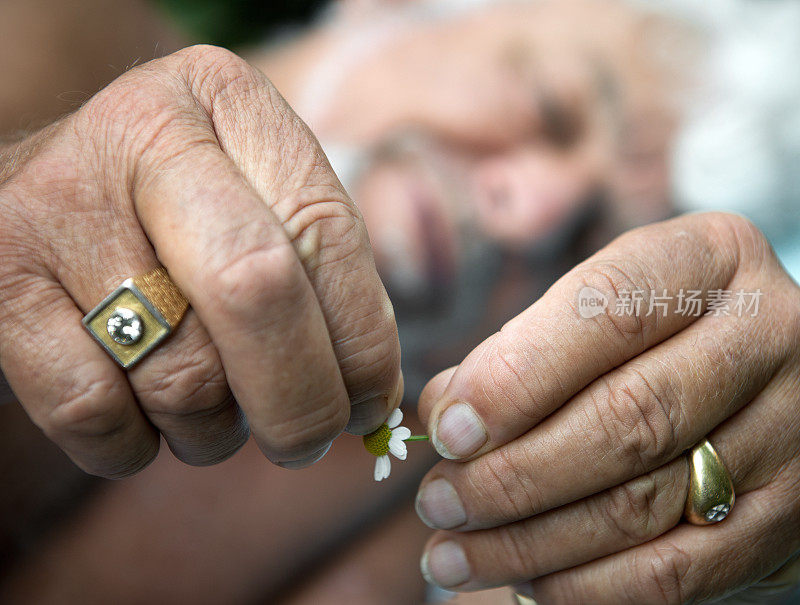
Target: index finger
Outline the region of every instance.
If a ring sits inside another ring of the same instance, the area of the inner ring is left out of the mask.
[[[752,224],[734,215],[711,213],[691,215],[628,232],[570,272],[555,284],[538,301],[475,349],[460,365],[429,413],[428,424],[433,444],[443,457],[454,459],[468,458],[490,451],[530,430],[593,380],[690,325],[705,311],[705,293],[728,286],[738,269],[744,243],[755,241]],[[678,312],[677,292],[695,293],[699,306],[690,313]],[[631,303],[632,307],[619,312],[619,305]]]

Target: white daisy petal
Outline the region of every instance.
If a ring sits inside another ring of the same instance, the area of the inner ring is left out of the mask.
[[[396,437],[403,441],[407,440],[411,435],[411,430],[405,427],[400,426],[392,430],[392,438]]]
[[[375,468],[374,473],[374,481],[380,481],[389,476],[390,464],[389,459],[387,455],[383,455],[376,458]]]
[[[393,435],[390,439],[388,443],[389,450],[394,456],[401,460],[405,460],[407,456],[407,447],[404,441],[398,438]]]
[[[385,479],[390,476],[391,466],[390,456],[384,454],[383,459],[383,478]]]
[[[395,408],[397,409],[393,410],[386,422],[388,428],[393,429],[399,425],[403,418],[403,414],[400,408]]]

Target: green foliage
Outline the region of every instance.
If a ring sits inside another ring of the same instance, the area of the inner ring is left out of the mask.
[[[157,4],[196,42],[210,43],[228,47],[235,47],[259,41],[271,31],[279,27],[306,23],[326,4],[325,0],[157,0]]]

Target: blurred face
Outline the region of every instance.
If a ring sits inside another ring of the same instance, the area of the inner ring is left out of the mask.
[[[521,144],[494,150],[473,150],[421,133],[398,134],[377,149],[351,185],[351,192],[363,211],[378,262],[390,284],[406,293],[419,295],[433,284],[451,282],[470,248],[493,243],[512,253],[543,245],[575,216],[584,210],[597,183],[588,168],[577,155],[534,143]]]
[[[392,32],[362,49],[360,58],[347,64],[342,79],[310,122],[322,142],[360,148],[360,166],[344,180],[365,215],[378,262],[390,282],[411,292],[457,271],[467,248],[478,240],[515,252],[551,243],[602,194],[612,207],[606,209],[622,229],[668,215],[666,154],[671,124],[664,100],[658,66],[650,60],[645,38],[651,38],[651,24],[620,4],[587,0],[564,0],[496,7],[442,20],[404,20],[394,12],[355,20],[342,29],[344,41],[386,28]]]
[[[608,218],[601,239],[628,227],[663,218],[670,212],[667,196],[667,150],[671,123],[664,99],[660,69],[649,58],[650,23],[617,2],[589,0],[542,0],[526,5],[515,3],[442,19],[413,19],[401,10],[341,19],[315,51],[335,75],[335,83],[314,98],[314,110],[305,115],[302,103],[294,105],[320,139],[340,177],[364,214],[378,266],[404,323],[401,334],[406,362],[432,356],[432,329],[449,346],[463,338],[465,326],[474,327],[478,340],[498,325],[486,325],[489,312],[503,319],[526,305],[549,280],[554,250],[560,250],[587,215],[600,213]],[[514,297],[501,282],[535,280],[542,282]],[[504,275],[516,256],[526,268],[526,277]],[[458,359],[443,354],[427,365],[442,367]]]

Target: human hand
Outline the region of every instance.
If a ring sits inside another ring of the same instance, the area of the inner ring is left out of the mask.
[[[214,464],[234,453],[252,433],[267,457],[283,466],[298,467],[317,461],[347,424],[350,432],[366,433],[380,425],[402,396],[397,333],[391,305],[377,275],[362,218],[332,171],[314,137],[263,75],[231,52],[199,45],[128,71],[73,114],[0,153],[0,263],[0,361],[6,378],[32,420],[86,472],[116,478],[137,472],[157,454],[160,432],[177,458],[194,465]],[[126,278],[147,273],[162,263],[192,306],[170,339],[125,374],[83,328],[81,318]]]
[[[424,479],[416,505],[421,518],[439,531],[427,545],[422,567],[432,581],[461,591],[517,583],[540,603],[676,603],[717,598],[751,585],[785,564],[800,547],[800,409],[796,404],[800,376],[800,289],[783,270],[763,236],[746,220],[732,215],[713,213],[688,216],[630,231],[564,276],[538,301],[478,347],[458,367],[438,375],[423,392],[420,412],[441,455],[458,460],[440,462]],[[731,473],[737,498],[726,520],[706,527],[681,522],[689,481],[686,451],[707,436]],[[758,309],[737,313],[731,299],[728,313],[704,314],[715,290],[761,292]],[[586,319],[579,313],[578,294],[587,285],[608,298],[608,309]],[[677,311],[678,293],[701,290],[699,317]],[[645,292],[640,312],[616,314],[615,302],[638,290]],[[667,308],[647,309],[665,293],[672,296]]]

